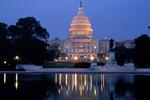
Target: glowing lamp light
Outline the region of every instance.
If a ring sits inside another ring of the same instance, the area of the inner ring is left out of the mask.
[[[76,57],[75,55],[74,60],[78,60],[77,55]]]
[[[68,60],[68,57],[65,57],[66,60]]]
[[[92,56],[90,58],[92,62],[94,59],[94,57]]]
[[[17,55],[13,58],[18,61],[20,60],[20,59],[18,55]]]
[[[109,60],[109,57],[107,56],[104,58],[107,60]]]
[[[7,64],[7,61],[5,59],[3,63],[6,64]]]

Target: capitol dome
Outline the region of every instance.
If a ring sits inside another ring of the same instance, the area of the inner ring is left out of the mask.
[[[75,37],[79,38],[82,37],[80,38],[84,37],[88,38],[92,38],[93,29],[91,28],[91,24],[89,20],[84,14],[83,8],[81,3],[80,2],[80,6],[77,14],[73,19],[71,23],[69,31],[70,35],[70,38],[75,38],[73,37],[77,38]]]

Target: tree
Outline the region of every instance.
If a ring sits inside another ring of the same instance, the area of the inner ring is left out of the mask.
[[[0,22],[0,39],[2,40],[6,40],[8,32],[7,29],[7,24]]]
[[[44,63],[44,62],[48,60],[48,51],[47,49],[48,45],[46,41],[49,36],[49,34],[46,29],[41,26],[39,21],[35,20],[37,19],[33,17],[28,17],[24,18],[20,18],[16,23],[16,25],[13,25],[9,26],[8,31],[9,29],[9,34],[11,35],[13,43],[15,44],[15,50],[16,54],[20,56],[21,58],[22,63],[31,63],[40,65]]]
[[[49,34],[46,29],[41,26],[39,21],[35,20],[37,19],[33,17],[28,17],[24,18],[20,18],[16,23],[16,25],[10,25],[8,28],[7,24],[3,23],[0,22],[0,66],[1,69],[3,65],[6,68],[11,68],[7,66],[13,66],[15,69],[17,62],[24,63],[28,63],[34,64],[41,65],[48,61],[48,60],[52,58],[53,59],[54,52],[50,51],[48,51],[48,47],[47,40],[49,36]]]
[[[114,40],[113,39],[110,39],[109,43],[110,41],[109,47],[110,45],[110,50],[112,50],[114,46]]]
[[[126,58],[126,48],[123,46],[119,46],[121,47],[116,47],[115,50],[115,60],[116,60],[118,65],[123,66],[125,62]]]
[[[11,25],[8,27],[9,35],[10,36],[11,36],[13,40],[17,39],[22,36],[21,32],[21,28],[15,25]]]
[[[33,17],[28,17],[24,18],[20,18],[16,23],[16,25],[12,25],[8,28],[12,36],[18,38],[29,38],[34,37],[39,39],[44,40],[46,41],[49,36],[49,34],[46,29],[41,26],[39,21],[38,21]]]
[[[6,68],[6,66],[11,65],[12,67],[12,61],[14,56],[13,45],[11,42],[11,41],[8,37],[8,29],[7,24],[3,23],[0,22],[0,66],[2,70],[3,66],[5,70]]]
[[[150,45],[149,47],[150,43],[150,37],[148,35],[144,34],[145,35],[142,35],[135,39],[135,43],[136,45],[134,51],[134,60],[135,64],[140,66],[141,67],[147,67],[145,66],[150,65]]]

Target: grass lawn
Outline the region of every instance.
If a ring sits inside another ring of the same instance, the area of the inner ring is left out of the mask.
[[[74,64],[75,63],[67,62],[59,62],[55,63],[57,62],[53,62],[51,63],[45,64],[45,68],[72,68]]]

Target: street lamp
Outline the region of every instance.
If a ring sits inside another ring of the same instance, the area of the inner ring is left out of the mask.
[[[17,55],[13,58],[18,61],[20,60],[20,57]]]
[[[107,56],[106,55],[105,60],[109,60],[109,57]]]
[[[74,59],[75,61],[78,60],[77,56],[75,56]]]
[[[7,61],[5,60],[2,62],[5,64],[7,64]]]
[[[65,57],[66,61],[68,60],[68,57]]]
[[[94,59],[94,57],[92,56],[90,58],[92,62]]]

